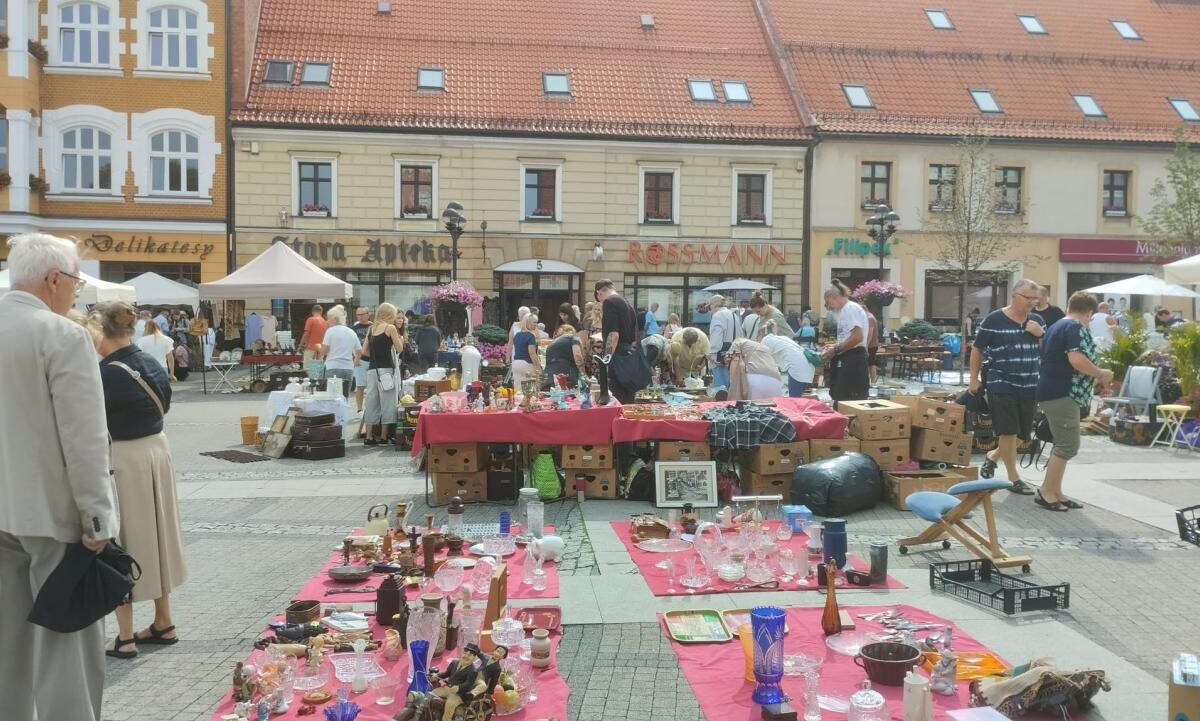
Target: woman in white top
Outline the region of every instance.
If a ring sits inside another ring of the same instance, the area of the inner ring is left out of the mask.
[[[788,397],[801,397],[812,383],[815,373],[813,365],[808,361],[803,348],[790,338],[780,335],[770,334],[763,337],[761,341],[771,352],[781,372],[788,377]]]
[[[353,384],[353,369],[361,354],[361,348],[356,332],[346,325],[346,311],[342,305],[336,305],[325,314],[329,325],[317,351],[317,356],[325,361],[326,375],[343,379],[342,396],[348,398]]]
[[[764,344],[745,338],[737,338],[732,344],[729,351],[730,359],[730,379],[729,400],[760,400],[779,396],[782,391],[782,379],[772,352]]]
[[[825,307],[835,314],[837,321],[836,342],[821,353],[826,360],[828,381],[831,399],[835,402],[845,400],[866,400],[869,392],[868,349],[869,321],[866,312],[860,305],[849,299],[848,289],[837,279],[824,291]]]
[[[678,314],[673,312],[669,314],[667,323],[663,331],[664,338],[670,340],[676,332],[679,332],[682,328]]]
[[[171,381],[175,381],[175,360],[173,352],[175,343],[161,329],[157,323],[152,321],[145,324],[143,337],[137,341],[138,348],[152,356],[156,360],[165,368]]]

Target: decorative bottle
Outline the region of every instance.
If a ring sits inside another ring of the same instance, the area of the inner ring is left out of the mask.
[[[821,619],[821,627],[827,637],[841,632],[842,628],[839,609],[835,593],[835,578],[837,569],[836,562],[831,559],[826,566],[826,575],[827,591],[826,602]]]

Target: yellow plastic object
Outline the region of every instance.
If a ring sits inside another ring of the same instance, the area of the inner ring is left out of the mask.
[[[957,680],[974,680],[999,675],[1007,675],[1011,669],[992,653],[966,652],[959,652],[955,652],[958,661],[956,676]],[[937,652],[925,652],[922,667],[927,671],[931,671],[941,655]]]
[[[739,626],[737,631],[744,657],[744,677],[746,681],[755,682],[756,678],[754,674],[753,659],[754,651],[751,624],[747,623]]]
[[[400,399],[400,403],[406,404],[410,404],[415,402],[415,400],[411,394],[406,394]]]

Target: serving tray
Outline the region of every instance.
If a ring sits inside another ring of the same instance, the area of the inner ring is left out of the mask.
[[[715,643],[731,641],[733,637],[718,611],[710,609],[696,609],[692,610],[669,611],[663,614],[669,637],[680,643]]]
[[[562,611],[560,607],[551,605],[521,607],[517,612],[516,618],[521,621],[527,631],[541,628],[552,632],[558,629],[561,624]]]

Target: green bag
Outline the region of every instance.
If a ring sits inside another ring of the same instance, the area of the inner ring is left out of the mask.
[[[531,474],[532,486],[538,489],[538,496],[540,500],[545,501],[557,499],[562,495],[562,484],[558,471],[555,467],[553,457],[548,451],[541,451],[533,463]]]
[[[806,358],[814,368],[821,368],[824,364],[824,360],[817,351],[810,346],[802,348]]]

